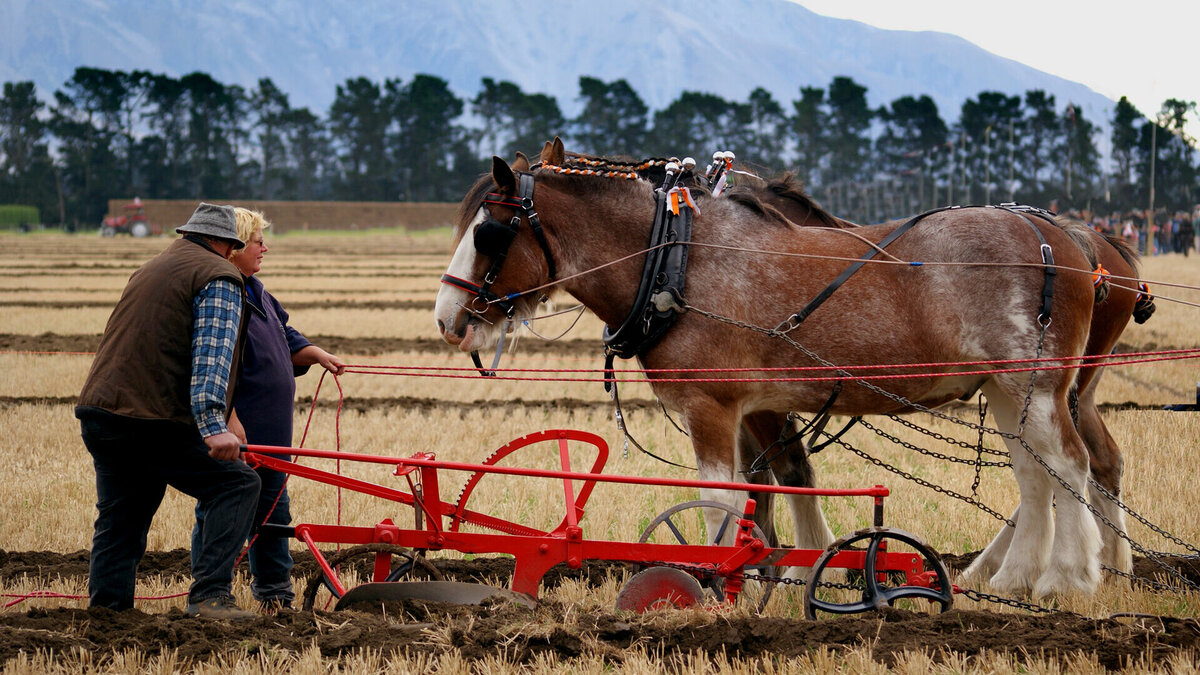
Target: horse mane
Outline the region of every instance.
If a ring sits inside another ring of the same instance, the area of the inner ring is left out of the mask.
[[[1103,233],[1099,233],[1108,242],[1136,272],[1140,266],[1140,254],[1122,237]]]
[[[747,179],[739,177],[739,183],[725,192],[726,196],[739,201],[751,201],[751,197],[763,202],[758,193],[767,193],[780,200],[789,201],[806,210],[819,221],[821,226],[843,229],[856,226],[848,222],[837,218],[822,208],[805,190],[802,182],[795,176],[794,172],[789,171],[771,180],[755,178]],[[778,214],[783,215],[779,208],[765,204]],[[806,223],[794,223],[802,226]]]
[[[454,229],[454,246],[458,244],[465,231],[466,226],[475,216],[487,194],[493,190],[494,184],[490,173],[484,173],[479,176],[459,205],[457,213],[457,219]]]
[[[778,208],[767,203],[754,188],[739,186],[735,186],[728,189],[723,193],[725,198],[750,210],[758,215],[766,218],[786,227],[795,226]]]

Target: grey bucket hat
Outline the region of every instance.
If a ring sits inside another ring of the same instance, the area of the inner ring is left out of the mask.
[[[176,233],[193,233],[215,237],[231,241],[234,245],[234,250],[245,248],[245,243],[238,238],[236,219],[234,207],[227,205],[218,205],[201,202],[185,225],[176,228]]]

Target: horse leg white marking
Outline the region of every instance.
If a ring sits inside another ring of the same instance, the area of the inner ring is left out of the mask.
[[[1080,592],[1087,594],[1094,592],[1101,578],[1099,565],[1100,537],[1096,521],[1087,507],[1076,495],[1087,495],[1088,470],[1086,448],[1074,428],[1065,400],[1059,401],[1051,412],[1047,430],[1058,430],[1061,452],[1050,454],[1052,446],[1048,445],[1043,458],[1071,490],[1058,480],[1051,477],[1055,497],[1056,515],[1053,551],[1049,567],[1037,581],[1034,590],[1035,598],[1054,594]]]
[[[787,502],[793,517],[795,538],[794,545],[795,549],[807,549],[824,550],[835,541],[835,537],[828,525],[821,507],[820,497],[801,495],[787,495]],[[811,568],[794,566],[788,568],[784,576],[788,578],[799,579],[806,578]],[[837,579],[831,569],[824,579],[832,581]]]
[[[990,584],[1000,592],[1023,593],[1031,590],[1045,568],[1053,540],[1054,524],[1052,510],[1052,491],[1047,474],[1029,455],[1017,440],[1005,438],[1012,460],[1013,470],[1020,492],[1019,516],[1014,529],[1004,525],[1004,530],[1012,530],[1011,536],[1002,531],[989,546],[982,559],[968,568],[968,573],[980,572],[994,563],[995,559],[1002,556],[1000,567],[990,579]],[[999,429],[1012,433],[1016,433],[1020,412],[1013,397],[993,380],[984,385],[984,392],[991,405]],[[1026,438],[1039,429],[1039,402],[1044,396],[1035,392],[1026,427]],[[1045,444],[1030,444],[1036,449]],[[1007,551],[1001,552],[1005,545],[1008,538]]]
[[[728,409],[710,402],[701,402],[690,406],[684,406],[688,430],[691,435],[701,480],[730,482],[741,481],[736,472],[739,465],[738,452],[738,430],[740,426],[740,416]],[[704,515],[708,543],[732,544],[736,531],[732,523],[725,525],[726,518],[729,514],[724,510],[706,509]],[[728,489],[700,488],[701,498],[729,505],[739,512],[743,511],[751,486],[747,485],[746,491]],[[720,543],[712,540],[724,527]]]
[[[1101,539],[1100,562],[1105,565],[1126,573],[1132,573],[1132,554],[1129,542],[1115,532],[1106,524],[1098,522],[1097,526],[1099,530]],[[1125,512],[1110,499],[1102,494],[1093,486],[1089,482],[1089,501],[1099,512],[1122,532],[1127,532],[1125,521]]]
[[[998,571],[1010,547],[1016,529],[1005,524],[990,543],[975,559],[963,574],[964,578],[969,581],[985,578],[989,578]],[[1009,519],[1015,523],[1018,522],[1020,511],[1019,504]]]

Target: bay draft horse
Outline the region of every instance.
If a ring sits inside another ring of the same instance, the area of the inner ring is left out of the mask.
[[[1139,256],[1124,239],[1099,233],[1080,221],[1060,216],[1055,219],[1086,253],[1092,270],[1101,265],[1113,278],[1098,291],[1084,355],[1103,356],[1111,353],[1131,318],[1142,324],[1154,313],[1153,297],[1138,288]],[[1129,542],[1100,519],[1101,516],[1123,533],[1125,529],[1124,511],[1108,496],[1120,497],[1123,466],[1121,450],[1109,432],[1101,416],[1095,398],[1103,367],[1080,368],[1074,385],[1076,426],[1088,449],[1089,468],[1101,491],[1089,482],[1089,500],[1099,513],[1097,520],[1101,538],[1100,562],[1121,572],[1132,573],[1132,559]],[[778,215],[801,227],[852,229],[861,226],[823,211],[791,173],[767,180],[746,172],[740,172],[735,185],[726,189],[723,195],[765,215]],[[794,435],[797,427],[785,414],[757,413],[744,418],[740,457],[744,460],[757,458],[767,449]],[[774,457],[770,467],[777,481],[787,485],[814,487],[813,472],[805,447],[793,440]],[[565,165],[635,171],[654,185],[664,184],[666,159],[625,160],[573,153],[562,160]],[[831,542],[833,537],[819,508],[814,503],[801,510],[793,509],[793,515],[806,518],[804,529],[811,533],[812,540]],[[751,493],[760,503],[755,518],[774,546],[775,534],[771,493]],[[678,185],[706,188],[705,182],[688,169],[680,170]],[[980,563],[991,571],[999,565],[1003,550],[992,549],[993,560]],[[552,158],[556,145],[548,142],[542,155]],[[762,474],[750,473],[752,482],[762,482]],[[887,224],[899,226],[899,220]]]
[[[1062,229],[995,209],[966,209],[931,214],[887,249],[899,259],[926,261],[925,266],[867,265],[826,302],[823,319],[800,324],[788,336],[825,362],[839,365],[933,363],[1027,359],[1039,356],[1066,367],[1037,373],[981,373],[940,367],[941,376],[891,380],[889,396],[866,386],[846,386],[830,412],[841,415],[903,413],[944,404],[980,389],[986,394],[1010,452],[1021,499],[1014,528],[1004,528],[966,573],[985,575],[995,589],[1036,595],[1094,590],[1100,581],[1098,528],[1087,510],[1071,493],[1087,494],[1088,451],[1072,422],[1068,395],[1076,374],[1073,358],[1084,352],[1094,299],[1091,281],[1085,274],[1059,273],[1054,289],[1051,321],[1044,327],[1038,318],[1045,278],[1040,251],[1043,237],[1061,268],[1085,269],[1088,259]],[[559,285],[612,327],[628,315],[641,273],[641,257],[655,211],[653,188],[646,180],[570,175],[557,170],[561,150],[530,174],[520,161],[516,172],[500,157],[461,201],[454,253],[434,308],[442,338],[467,353],[495,344],[507,312],[518,318],[533,317],[538,297],[526,291],[560,279]],[[867,247],[862,239],[876,244],[895,228],[886,225],[857,228],[855,237],[772,218],[733,199],[700,199],[689,250],[686,305],[750,325],[772,327],[820,290]],[[737,438],[743,418],[757,413],[816,412],[830,399],[833,383],[770,380],[705,382],[690,372],[646,375],[658,399],[679,413],[689,433],[702,480],[735,480],[741,463]],[[811,359],[779,339],[688,310],[639,360],[646,369],[783,368],[814,365]],[[822,546],[797,518],[796,547]],[[704,489],[702,497],[735,505],[736,492]],[[1032,452],[1056,473],[1069,488],[1051,477]],[[709,531],[715,531],[720,515],[707,513]],[[541,216],[535,228],[528,217],[535,211]],[[519,198],[518,182],[530,189]]]
[[[1131,318],[1142,324],[1154,311],[1153,298],[1140,292],[1137,281],[1139,256],[1123,239],[1101,234],[1080,221],[1058,216],[1055,221],[1076,243],[1087,256],[1089,269],[1100,267],[1115,277],[1098,292],[1090,323],[1084,355],[1099,357],[1111,354]],[[1121,450],[1104,423],[1095,399],[1098,383],[1104,369],[1100,366],[1079,369],[1072,391],[1076,427],[1088,449],[1089,469],[1096,484],[1089,483],[1089,500],[1099,513],[1097,520],[1101,538],[1100,562],[1124,573],[1132,572],[1132,557],[1129,542],[1100,519],[1105,519],[1123,533],[1125,529],[1125,513],[1112,499],[1120,496],[1123,465]],[[790,173],[776,179],[740,178],[738,184],[725,192],[726,197],[743,202],[750,208],[766,209],[775,208],[785,217],[802,226],[854,229],[862,227],[824,212]],[[759,444],[780,436],[776,430],[785,421],[759,418],[750,425]],[[786,453],[786,471],[798,475],[812,474],[802,449]],[[1000,564],[1001,549],[992,549],[980,562],[981,568],[993,570]],[[898,226],[901,221],[894,221],[885,225]]]

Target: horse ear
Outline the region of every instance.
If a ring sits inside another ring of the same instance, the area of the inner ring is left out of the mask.
[[[517,189],[516,178],[511,168],[504,160],[497,156],[493,156],[491,175],[500,192],[510,194],[515,194]]]
[[[520,172],[527,172],[530,166],[530,162],[525,154],[517,150],[515,160],[511,167],[513,171]]]
[[[552,142],[547,142],[542,154],[542,161],[547,164],[560,165],[564,163],[565,159],[565,150],[564,145],[560,137],[556,136]]]

